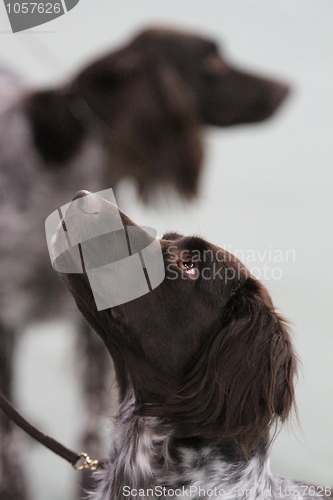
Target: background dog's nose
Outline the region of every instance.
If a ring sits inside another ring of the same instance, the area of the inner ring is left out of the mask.
[[[74,201],[78,199],[91,194],[92,193],[86,190],[80,190],[74,195],[76,196],[74,196],[72,201]]]
[[[290,86],[284,83],[276,82],[274,86],[274,89],[272,93],[272,100],[276,107],[287,97],[291,90]]]

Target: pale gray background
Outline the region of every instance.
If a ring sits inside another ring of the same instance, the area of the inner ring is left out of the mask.
[[[11,34],[4,7],[0,4],[0,61],[17,70],[33,85],[52,85],[70,76],[88,59],[124,41],[135,31],[149,23],[169,24],[198,30],[211,35],[222,43],[230,57],[244,66],[284,78],[294,85],[294,93],[277,117],[262,125],[207,131],[206,170],[198,203],[190,208],[172,203],[158,211],[139,208],[130,184],[123,185],[124,208],[139,223],[155,227],[161,233],[168,229],[199,234],[231,250],[242,250],[247,256],[256,251],[256,262],[248,262],[249,267],[282,268],[282,279],[268,279],[266,283],[279,310],[292,320],[296,346],[302,363],[297,389],[300,423],[282,431],[274,446],[272,464],[273,470],[289,476],[326,485],[333,484],[333,413],[332,256],[332,153],[333,101],[332,82],[333,4],[331,0],[137,0],[82,0],[69,14],[22,34]],[[18,395],[22,408],[47,431],[71,446],[77,446],[78,424],[82,419],[76,379],[74,335],[67,324],[54,324],[30,330],[21,343],[19,356]],[[73,500],[72,486],[75,474],[66,463],[36,445],[29,448],[35,500]],[[282,264],[269,259],[268,251],[294,250],[296,258]],[[267,250],[266,258],[262,262],[259,253]]]

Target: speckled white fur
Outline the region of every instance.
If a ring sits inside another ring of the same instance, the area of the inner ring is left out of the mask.
[[[300,500],[309,500],[315,498],[331,498],[323,496],[320,489],[310,490],[306,484],[279,477],[270,471],[269,457],[256,456],[243,463],[231,463],[224,458],[222,450],[212,443],[201,448],[182,447],[177,450],[177,460],[169,455],[169,448],[172,438],[173,429],[161,422],[159,418],[138,416],[134,412],[134,399],[131,393],[120,407],[120,413],[112,435],[112,448],[109,461],[104,468],[96,473],[97,489],[88,496],[88,500],[119,500],[123,499],[136,500],[142,499],[157,500],[185,499],[200,500],[214,499],[219,500],[275,500],[279,499]]]

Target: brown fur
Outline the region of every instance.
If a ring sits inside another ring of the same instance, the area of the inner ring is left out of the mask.
[[[102,339],[114,361],[120,396],[120,409],[110,460],[98,474],[99,482],[97,489],[89,498],[99,500],[119,499],[124,485],[142,489],[162,484],[172,489],[193,485],[227,488],[252,488],[253,498],[274,500],[284,495],[294,499],[322,498],[322,488],[283,478],[271,473],[268,461],[268,451],[272,436],[279,422],[285,422],[295,404],[294,383],[297,361],[287,323],[276,311],[267,290],[233,255],[198,237],[186,237],[176,233],[168,233],[160,240],[165,270],[165,281],[147,294],[118,306],[98,311],[85,270],[80,274],[62,274],[65,283],[86,320]],[[91,195],[83,226],[91,234],[88,226],[98,224],[100,218],[112,220],[119,213],[115,206],[95,195]],[[56,263],[60,267],[75,255],[63,245],[64,238],[55,238],[55,247],[61,254]],[[65,219],[75,224],[83,205],[74,205],[69,208]],[[98,254],[104,266],[111,249],[100,244]],[[144,248],[154,240],[141,229],[140,238]],[[124,228],[135,225],[125,214],[120,213]],[[327,487],[323,498],[333,498]],[[79,192],[75,199],[86,196],[88,192]],[[115,245],[122,240],[119,236],[114,239]],[[203,497],[198,493],[193,497],[198,500]],[[184,263],[195,271],[190,273]]]
[[[267,291],[233,255],[197,237],[186,237],[169,233],[160,241],[163,251],[166,276],[162,284],[148,294],[112,309],[97,312],[86,275],[64,274],[65,282],[72,293],[82,313],[104,342],[114,358],[121,399],[133,388],[138,406],[143,403],[159,403],[152,410],[152,414],[162,416],[175,427],[175,438],[198,437],[224,443],[232,441],[241,452],[248,454],[279,420],[286,421],[294,401],[294,378],[296,370],[296,359],[286,322],[275,310]],[[178,267],[184,256],[195,263],[197,278],[191,278]],[[101,199],[99,211],[112,217],[114,207]],[[134,225],[124,214],[122,218],[125,225]],[[109,250],[101,248],[102,255]]]

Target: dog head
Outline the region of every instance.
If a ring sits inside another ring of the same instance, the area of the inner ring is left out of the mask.
[[[121,399],[132,387],[138,406],[149,403],[152,412],[168,419],[175,427],[175,436],[184,437],[194,436],[237,443],[243,451],[249,452],[277,421],[286,419],[294,399],[293,381],[296,363],[289,332],[285,321],[275,310],[267,291],[232,254],[198,237],[187,237],[171,232],[158,241],[165,277],[157,287],[149,287],[151,291],[131,301],[98,311],[84,261],[82,271],[63,274],[65,283],[73,295],[80,310],[92,327],[102,338],[114,361]],[[74,207],[70,215],[72,221],[80,211],[85,213],[84,232],[90,224],[92,228],[102,220],[114,220],[119,214],[115,206],[95,195],[89,195],[81,207]],[[121,220],[125,230],[137,228],[142,248],[152,244],[155,239],[138,227],[124,214],[120,212]],[[103,265],[118,248],[106,247],[97,251],[99,260]],[[119,277],[105,274],[106,288],[119,286]],[[151,270],[144,257],[146,272],[151,278]],[[56,252],[71,258],[70,250]],[[127,264],[123,268],[123,282],[126,282]],[[121,243],[119,235],[113,240],[116,247]],[[55,241],[55,246],[60,245],[59,231]],[[133,278],[133,288],[138,286]],[[120,252],[116,258],[123,258]]]
[[[237,124],[259,122],[271,116],[277,109],[288,93],[288,86],[283,83],[243,72],[229,64],[219,51],[215,43],[200,36],[164,29],[149,29],[136,36],[129,44],[91,64],[78,75],[67,90],[36,93],[29,101],[29,113],[33,121],[35,141],[46,160],[64,162],[67,157],[76,152],[85,129],[94,129],[103,139],[112,164],[105,172],[105,184],[114,186],[122,177],[132,177],[137,183],[140,192],[143,197],[154,192],[156,185],[164,186],[170,185],[186,198],[196,195],[202,160],[201,125],[229,126]]]

